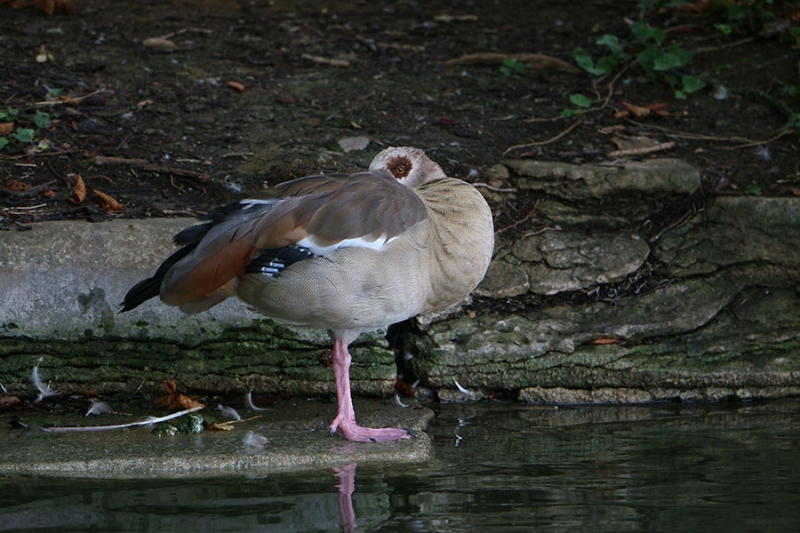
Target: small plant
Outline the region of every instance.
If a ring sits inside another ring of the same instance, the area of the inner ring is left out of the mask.
[[[733,33],[733,29],[731,25],[723,23],[717,23],[719,24],[714,24],[713,27],[725,36],[729,36]]]
[[[26,128],[21,128],[16,130],[12,135],[16,140],[22,143],[27,143],[32,142],[35,135],[35,130]]]
[[[632,34],[642,48],[636,56],[636,62],[650,78],[662,77],[673,88],[676,99],[684,99],[690,94],[703,88],[707,84],[702,79],[686,74],[680,74],[679,70],[687,65],[692,60],[692,53],[678,46],[663,47],[666,33],[663,29],[654,27],[642,22],[637,22],[631,26]],[[618,37],[606,33],[595,43],[607,47],[610,53],[602,57],[595,63],[592,57],[580,47],[576,49],[573,56],[579,66],[594,76],[602,76],[610,73],[621,63],[627,60],[627,55]]]
[[[592,102],[589,98],[579,93],[570,94],[569,98],[572,103],[580,108],[587,109],[591,106]],[[567,117],[573,116],[581,114],[580,109],[571,109],[567,108],[562,111],[562,116]]]
[[[502,60],[502,64],[499,68],[499,71],[504,75],[508,77],[514,74],[523,74],[527,70],[528,66],[527,64],[521,62],[514,58],[509,57]]]
[[[762,196],[763,192],[761,188],[757,185],[748,185],[742,189],[742,194],[752,196]]]
[[[43,129],[49,127],[51,123],[51,119],[49,114],[45,112],[37,111],[33,118],[34,123],[39,129]]]
[[[32,142],[36,136],[37,129],[44,129],[49,127],[52,122],[50,114],[46,112],[37,111],[32,118],[33,123],[36,128],[14,128],[14,124],[8,124],[9,128],[4,131],[10,133],[10,137],[20,143],[27,144]],[[12,123],[20,121],[20,110],[12,108],[8,108],[0,113],[0,122]],[[0,151],[11,142],[6,136],[0,136]],[[45,142],[40,142],[36,150],[45,150],[50,146]]]
[[[16,120],[16,119],[19,114],[19,110],[11,108],[8,108],[4,111],[0,111],[0,120],[8,121],[12,121]]]

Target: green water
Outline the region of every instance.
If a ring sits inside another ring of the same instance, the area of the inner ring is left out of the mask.
[[[217,531],[305,532],[342,531],[342,518],[351,504],[357,531],[418,532],[512,532],[521,531],[654,532],[800,532],[800,399],[775,402],[729,405],[666,404],[651,406],[551,408],[501,404],[435,406],[437,415],[429,431],[437,443],[433,462],[387,468],[356,466],[352,499],[337,489],[340,479],[332,470],[250,479],[111,481],[0,478],[0,531],[133,531],[194,532]]]

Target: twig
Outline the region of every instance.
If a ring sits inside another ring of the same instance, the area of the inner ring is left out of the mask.
[[[23,427],[28,428],[38,429],[45,432],[52,433],[81,432],[88,432],[112,430],[123,429],[151,425],[171,420],[202,409],[205,406],[198,406],[161,417],[148,417],[147,419],[125,424],[121,424],[104,426],[77,426],[49,427],[31,426],[20,422]]]
[[[495,232],[496,235],[502,233],[506,231],[514,228],[518,226],[526,221],[531,218],[534,214],[538,205],[539,201],[537,200],[532,208],[526,216],[519,220],[503,228],[496,231]]]
[[[749,37],[737,41],[731,42],[716,46],[696,48],[690,52],[695,53],[693,54],[700,53],[713,52],[746,44],[756,40],[756,37]]]
[[[71,104],[75,104],[85,99],[98,94],[104,93],[112,91],[105,89],[99,89],[83,96],[77,97],[70,97],[53,101],[42,101],[33,103],[24,107],[24,109],[28,109],[42,107],[46,107],[58,105]]]
[[[675,141],[669,141],[660,144],[642,147],[619,150],[613,151],[608,154],[609,157],[614,157],[616,158],[647,154],[672,149],[675,145]]]
[[[503,188],[495,187],[485,183],[480,182],[478,183],[473,183],[472,185],[477,188],[485,188],[491,191],[496,192],[507,192],[509,193],[518,192],[518,189],[513,187],[507,188]]]
[[[670,136],[695,140],[703,140],[723,142],[741,142],[750,143],[757,142],[750,139],[735,136],[727,137],[723,137],[701,134],[695,134],[676,130],[651,124],[647,124],[635,121],[627,118],[626,121],[639,127],[653,129],[664,132]]]
[[[314,63],[338,67],[351,67],[350,62],[346,60],[316,56],[308,54],[302,54],[301,57],[306,60],[310,61]]]
[[[656,235],[649,239],[649,243],[654,243],[658,241],[665,233],[671,230],[676,229],[686,224],[692,218],[696,215],[703,212],[705,209],[702,208],[699,210],[693,205],[691,210],[686,213],[678,220],[668,225],[659,231]]]
[[[505,155],[512,150],[516,149],[533,147],[545,145],[553,142],[559,139],[574,129],[581,124],[582,124],[582,120],[579,120],[564,130],[560,133],[553,137],[544,141],[535,142],[526,144],[516,145],[510,147],[503,152],[503,155]]]
[[[111,164],[120,164],[132,166],[159,173],[163,173],[181,176],[191,177],[206,181],[211,180],[207,174],[191,170],[161,165],[154,164],[144,159],[132,159],[116,157],[96,156],[86,161],[89,163],[98,165]]]
[[[734,150],[756,146],[764,145],[772,142],[790,133],[790,130],[785,130],[768,139],[759,141],[754,141],[738,145],[723,147],[719,147],[719,149],[724,150]]]

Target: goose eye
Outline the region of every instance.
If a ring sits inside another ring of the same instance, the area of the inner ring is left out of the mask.
[[[387,168],[392,175],[398,180],[407,177],[412,169],[412,162],[405,157],[396,157],[389,161]]]

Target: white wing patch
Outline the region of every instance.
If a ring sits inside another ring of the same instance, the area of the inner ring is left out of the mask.
[[[388,240],[384,234],[375,240],[368,240],[362,237],[357,238],[345,239],[329,245],[322,245],[316,242],[313,236],[309,236],[297,242],[296,244],[309,249],[316,255],[321,256],[325,256],[340,248],[356,247],[373,249],[379,251],[383,249],[387,244],[398,237],[393,237]]]

